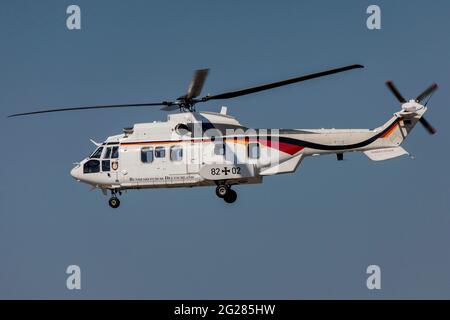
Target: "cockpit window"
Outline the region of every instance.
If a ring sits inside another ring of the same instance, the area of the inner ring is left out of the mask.
[[[103,160],[102,163],[102,171],[105,172],[109,172],[110,170],[110,160]]]
[[[83,167],[83,171],[85,174],[90,173],[98,173],[100,170],[100,161],[98,160],[90,160],[86,162]]]
[[[105,154],[103,158],[105,159],[109,159],[111,155],[111,147],[108,147],[105,152]]]
[[[112,149],[112,151],[111,158],[114,159],[118,158],[119,156],[119,148],[118,146],[114,146]]]
[[[94,151],[90,157],[91,158],[97,159],[100,158],[101,155],[103,150],[103,147],[100,147],[98,148]]]

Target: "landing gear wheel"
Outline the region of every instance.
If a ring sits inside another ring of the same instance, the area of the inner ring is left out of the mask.
[[[120,205],[120,200],[116,197],[114,196],[109,199],[109,203],[110,207],[114,208],[118,208]]]
[[[237,197],[237,193],[233,190],[229,189],[227,193],[226,193],[224,197],[224,201],[227,203],[234,203],[236,201]]]
[[[225,185],[218,185],[216,189],[216,195],[220,198],[224,198],[227,193],[229,192],[229,188]]]

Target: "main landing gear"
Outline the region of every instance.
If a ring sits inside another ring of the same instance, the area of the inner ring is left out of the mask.
[[[111,197],[108,202],[110,207],[114,208],[114,209],[119,207],[120,205],[120,201],[116,195],[117,193],[117,191],[113,189],[112,191],[111,189]],[[121,191],[119,191],[118,192],[121,196]]]
[[[220,198],[225,199],[223,200],[227,203],[233,203],[236,201],[237,197],[237,193],[233,190],[231,189],[229,185],[221,184],[219,184],[216,188],[216,195]]]

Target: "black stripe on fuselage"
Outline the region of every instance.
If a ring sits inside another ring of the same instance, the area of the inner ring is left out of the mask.
[[[355,149],[360,148],[366,146],[375,141],[379,138],[389,130],[401,120],[401,118],[397,118],[387,127],[382,131],[366,140],[354,144],[344,145],[325,145],[298,139],[293,138],[276,136],[279,140],[279,142],[300,146],[313,149],[334,151],[348,149]],[[209,139],[201,138],[195,138],[190,140],[178,140],[156,141],[147,141],[125,142],[119,143],[122,145],[128,145],[139,144],[152,143],[157,144],[189,142],[213,142],[215,139],[207,138]],[[247,136],[243,136],[225,137],[225,140],[241,139],[262,138],[257,136]],[[271,135],[266,136],[269,140],[273,140]],[[110,144],[116,144],[115,142]]]
[[[292,144],[302,146],[306,148],[321,150],[327,150],[331,151],[349,149],[355,149],[364,147],[370,144],[375,141],[399,122],[400,118],[397,118],[387,127],[384,130],[368,139],[357,143],[346,145],[325,145],[297,139],[293,138],[284,137],[280,137],[280,142]]]

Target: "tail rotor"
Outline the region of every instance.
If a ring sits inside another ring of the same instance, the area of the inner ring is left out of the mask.
[[[406,111],[414,112],[414,111],[425,106],[420,103],[428,97],[430,97],[438,88],[438,84],[434,83],[431,85],[413,100],[407,101],[402,95],[392,81],[387,81],[386,84],[387,86],[393,94],[402,105],[402,109]],[[432,135],[436,134],[436,129],[422,116],[419,121],[428,133]],[[427,105],[428,101],[424,104]]]

